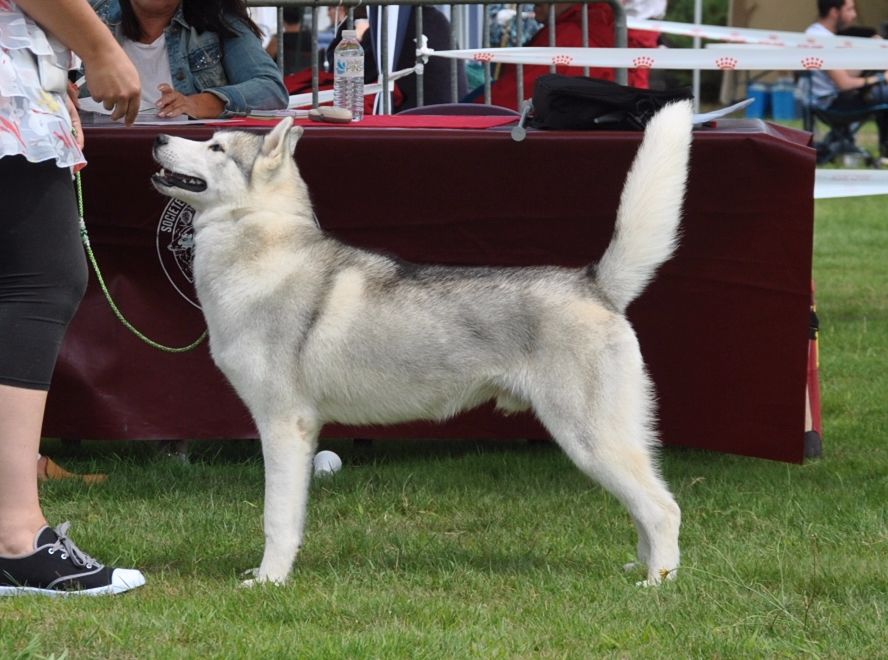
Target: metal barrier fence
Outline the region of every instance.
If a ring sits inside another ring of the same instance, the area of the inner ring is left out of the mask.
[[[314,0],[245,0],[249,7],[277,7],[277,33],[278,45],[277,60],[279,67],[284,68],[284,29],[283,8],[302,8],[311,10],[311,61],[313,106],[318,107],[319,78],[320,70],[318,30],[320,9],[332,7],[343,7],[348,9],[347,28],[354,27],[354,10],[358,7],[381,7],[381,13],[379,38],[381,62],[386,63],[389,58],[389,41],[388,8],[392,6],[450,6],[450,48],[462,48],[468,45],[460,42],[464,12],[454,11],[455,6],[470,7],[483,7],[482,18],[482,47],[489,48],[491,27],[488,4],[503,4],[495,1],[463,0],[453,0],[443,3],[438,0],[373,0],[372,4],[363,0],[333,0],[329,2]],[[624,49],[627,45],[626,14],[620,0],[576,0],[573,4],[605,3],[610,5],[614,13],[615,27],[615,47]],[[451,96],[454,103],[460,101],[458,89],[458,62],[450,60]],[[491,63],[483,62],[484,84],[484,101],[489,104],[491,100]],[[549,46],[556,46],[555,5],[550,3],[548,20],[549,32]],[[525,96],[523,65],[517,64],[517,104],[519,108]],[[417,105],[424,105],[422,67],[417,67]],[[422,11],[414,11],[415,34],[417,44],[423,34]],[[516,24],[518,44],[523,42],[523,22],[520,10],[522,4],[517,4],[518,11]],[[584,11],[582,17],[583,47],[588,47],[588,12]],[[382,90],[391,90],[388,66],[381,67]],[[391,114],[391,104],[390,93],[382,93],[382,114]],[[616,81],[622,84],[627,84],[628,74],[627,69],[616,69]],[[588,76],[588,69],[584,69],[584,74]]]

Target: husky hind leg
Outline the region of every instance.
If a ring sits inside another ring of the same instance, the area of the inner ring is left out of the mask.
[[[647,579],[642,583],[646,586],[659,584],[662,579],[675,579],[679,564],[679,549],[678,540],[681,515],[679,507],[661,479],[646,448],[635,443],[625,443],[627,431],[613,428],[590,431],[579,433],[566,427],[564,420],[543,420],[555,439],[580,469],[616,497],[629,511],[638,533],[638,563],[647,565]],[[626,568],[633,568],[635,564],[629,564]]]
[[[638,533],[638,562],[647,565],[647,578],[641,585],[657,585],[664,579],[675,579],[679,563],[679,530],[682,513],[659,473],[651,449],[656,443],[650,422],[652,405],[646,376],[640,367],[635,374],[617,376],[618,383],[597,383],[582,385],[550,382],[532,397],[533,407],[540,420],[563,450],[582,471],[616,497],[629,511]]]

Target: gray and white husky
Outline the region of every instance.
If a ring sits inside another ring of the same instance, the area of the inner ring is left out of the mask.
[[[637,528],[637,563],[647,567],[646,586],[677,575],[680,510],[661,477],[652,451],[656,445],[652,389],[633,329],[623,313],[675,249],[688,168],[693,113],[688,103],[675,103],[660,111],[649,124],[623,190],[612,241],[598,264],[578,269],[551,267],[505,268],[420,266],[342,244],[317,228],[307,189],[292,155],[303,130],[286,118],[265,136],[239,131],[220,131],[204,142],[160,135],[153,152],[162,169],[151,178],[156,189],[195,207],[195,288],[208,324],[211,355],[250,410],[261,436],[265,470],[264,555],[255,580],[285,583],[302,542],[312,462],[320,430],[326,422],[362,425],[444,419],[492,399],[505,412],[531,409],[574,463],[626,505]]]

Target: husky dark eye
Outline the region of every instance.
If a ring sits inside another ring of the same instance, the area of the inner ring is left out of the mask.
[[[223,152],[224,154],[224,149],[221,145],[217,144],[213,144],[209,146],[210,150],[218,152]]]

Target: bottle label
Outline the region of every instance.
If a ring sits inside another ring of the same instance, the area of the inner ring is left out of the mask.
[[[353,57],[337,57],[335,60],[335,74],[337,75],[351,77],[363,77],[363,58]]]

